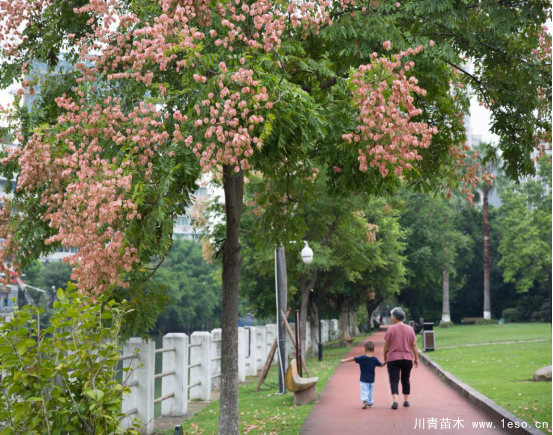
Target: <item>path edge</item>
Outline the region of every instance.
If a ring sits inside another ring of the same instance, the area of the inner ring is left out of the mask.
[[[517,422],[520,427],[501,427],[512,435],[543,435],[544,433],[536,428],[526,421],[519,418],[494,402],[486,396],[480,393],[448,372],[443,369],[439,364],[434,361],[426,354],[419,349],[419,357],[432,369],[439,374],[444,381],[451,386],[470,402],[480,409],[491,418],[499,422],[503,419],[512,422],[515,426]],[[529,427],[522,427],[523,424]]]

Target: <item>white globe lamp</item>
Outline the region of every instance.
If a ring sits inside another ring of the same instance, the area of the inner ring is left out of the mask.
[[[301,254],[302,259],[305,264],[310,264],[313,260],[313,250],[309,247],[307,242],[305,242],[305,247],[302,249]]]

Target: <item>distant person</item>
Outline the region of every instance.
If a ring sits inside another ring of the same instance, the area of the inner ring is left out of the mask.
[[[419,334],[424,328],[424,319],[421,317],[418,322],[418,323],[415,324],[414,329],[415,334]]]
[[[340,360],[341,363],[351,362],[355,361],[360,367],[360,383],[361,393],[362,409],[366,409],[368,406],[373,407],[373,393],[375,378],[375,366],[384,367],[387,363],[382,363],[373,355],[375,346],[373,342],[367,342],[365,345],[365,355]]]
[[[392,321],[393,325],[387,329],[385,336],[384,357],[384,364],[388,363],[388,371],[393,401],[391,409],[398,409],[397,397],[399,393],[398,386],[400,379],[404,396],[403,407],[409,407],[410,383],[410,373],[413,366],[418,367],[418,352],[415,333],[413,328],[403,323],[405,316],[404,312],[400,307],[396,307],[391,311]]]

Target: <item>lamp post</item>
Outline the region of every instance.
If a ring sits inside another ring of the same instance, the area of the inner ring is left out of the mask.
[[[279,362],[279,393],[282,394],[286,393],[286,388],[284,380],[285,362],[285,345],[283,321],[282,317],[280,283],[280,265],[278,247],[275,251],[275,276],[276,296],[277,318],[277,327]]]
[[[322,333],[321,318],[322,314],[321,305],[321,288],[320,267],[317,272],[318,276],[317,278],[318,284],[318,317],[319,331],[318,354],[318,361],[322,361],[323,354]]]
[[[318,333],[319,337],[318,344],[318,360],[322,362],[322,337],[321,314],[321,297],[320,274],[320,267],[317,270],[318,294]],[[305,241],[305,246],[301,253],[302,259],[305,264],[310,264],[313,259],[313,252],[312,250]]]

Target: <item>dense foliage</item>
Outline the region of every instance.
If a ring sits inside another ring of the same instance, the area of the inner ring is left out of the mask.
[[[78,294],[71,284],[66,294],[60,289],[57,293],[58,301],[54,303],[55,312],[47,328],[42,321],[43,309],[27,306],[13,312],[13,319],[0,326],[0,369],[2,376],[0,383],[0,420],[4,426],[1,435],[34,434],[68,435],[77,433],[90,435],[138,434],[139,422],[135,422],[133,428],[124,430],[119,425],[123,395],[129,392],[129,388],[121,385],[116,379],[116,367],[121,350],[118,344],[120,327],[129,309],[110,300],[98,305],[92,298]]]
[[[201,170],[223,173],[227,230],[222,253],[223,299],[223,362],[220,433],[238,433],[236,330],[241,259],[239,234],[245,175],[257,170],[273,180],[281,201],[280,214],[268,236],[278,243],[300,238],[286,227],[293,204],[289,195],[310,187],[316,166],[322,168],[327,186],[336,193],[385,193],[407,183],[420,189],[449,188],[458,183],[465,189],[476,181],[469,170],[459,183],[457,167],[465,161],[463,114],[468,108],[467,84],[492,111],[492,130],[500,136],[506,169],[511,177],[533,172],[532,153],[550,133],[550,38],[543,29],[551,7],[545,0],[526,2],[406,1],[255,1],[219,2],[180,0],[137,1],[125,0],[0,0],[1,87],[25,75],[22,92],[32,93],[41,76],[32,70],[39,60],[52,68],[41,88],[47,89],[32,110],[16,106],[9,115],[9,130],[20,146],[5,151],[1,174],[18,183],[13,196],[0,211],[2,256],[18,267],[61,245],[79,248],[79,254],[69,258],[78,287],[95,295],[106,291],[135,300],[145,320],[135,319],[138,327],[150,324],[162,307],[164,297],[146,288],[153,272],[144,267],[156,255],[162,260],[170,250],[173,217],[182,213]],[[73,68],[56,70],[62,49]],[[472,74],[464,68],[466,56],[476,64]],[[287,189],[290,176],[297,181],[293,190]]]

